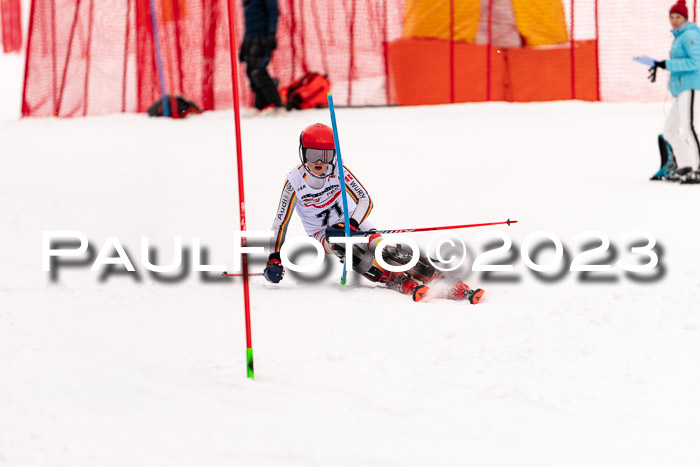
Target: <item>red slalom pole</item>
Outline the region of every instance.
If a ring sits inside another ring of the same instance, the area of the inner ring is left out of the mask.
[[[244,190],[241,136],[239,111],[240,107],[239,102],[238,87],[238,73],[235,34],[235,24],[233,0],[228,0],[229,37],[232,81],[232,90],[233,96],[237,160],[239,199],[240,222],[241,232],[246,231],[245,201]],[[247,378],[254,378],[254,372],[251,325],[247,254],[243,253],[242,258],[243,284],[247,349],[246,353],[247,369]],[[247,245],[247,239],[243,236],[241,239],[241,245],[244,249]]]
[[[373,233],[384,234],[416,232],[432,231],[469,228],[486,226],[499,225],[508,225],[513,224],[519,222],[508,219],[507,221],[475,224],[471,224],[448,226],[432,227],[409,229],[383,230],[372,231]]]

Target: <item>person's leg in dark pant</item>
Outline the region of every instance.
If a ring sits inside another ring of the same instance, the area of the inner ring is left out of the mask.
[[[246,57],[246,72],[250,82],[251,88],[255,94],[255,107],[261,110],[270,105],[277,107],[282,107],[281,99],[275,83],[268,73],[266,67],[269,62],[271,55],[264,47],[260,38],[252,38],[248,46]]]

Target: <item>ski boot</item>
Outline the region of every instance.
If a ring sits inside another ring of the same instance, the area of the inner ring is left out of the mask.
[[[439,273],[426,257],[420,256],[418,262],[411,269],[405,272],[412,278],[425,283],[432,281],[440,277]],[[410,262],[412,257],[412,253],[406,250],[404,250],[400,244],[396,246],[387,246],[382,253],[383,259],[389,264],[395,266],[402,266]]]
[[[468,285],[459,279],[450,291],[447,298],[454,300],[462,300],[467,299],[472,304],[478,304],[483,296],[485,291],[481,289],[470,289]]]
[[[677,168],[675,157],[669,143],[664,139],[662,135],[659,135],[658,140],[659,149],[661,160],[660,168],[649,180],[668,180],[675,181],[669,177],[677,170]]]
[[[675,160],[670,158],[667,163],[662,166],[649,180],[669,180],[669,176],[675,171],[676,167]]]
[[[396,290],[404,294],[412,295],[413,301],[418,302],[424,298],[429,289],[426,285],[420,284],[413,280],[405,273],[390,272],[386,271],[380,282],[386,283],[387,287],[393,290]]]

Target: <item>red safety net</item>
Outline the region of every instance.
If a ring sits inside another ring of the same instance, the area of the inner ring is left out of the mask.
[[[0,27],[2,34],[3,49],[5,53],[20,52],[22,44],[21,25],[21,12],[19,0],[0,0],[0,19],[1,17]]]
[[[606,0],[279,0],[278,45],[268,69],[282,87],[310,71],[328,74],[337,105],[403,105],[498,100],[525,101],[568,99],[615,101],[662,101],[666,94],[664,72],[659,72],[659,83],[649,84],[645,67],[632,61],[632,56],[647,55],[659,59],[667,58],[672,38],[667,14],[672,1],[640,0],[633,3]],[[22,114],[26,116],[73,116],[144,111],[161,97],[161,84],[168,94],[181,95],[206,110],[232,107],[227,0],[153,0],[164,80],[160,82],[149,0],[33,0],[31,9]],[[243,105],[253,104],[244,65],[239,67],[240,93]],[[243,36],[242,0],[234,1],[238,44]],[[690,18],[695,18],[696,2],[689,1]]]

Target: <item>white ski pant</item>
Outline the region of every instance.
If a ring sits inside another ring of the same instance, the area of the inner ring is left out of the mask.
[[[687,167],[698,169],[700,162],[700,114],[700,91],[688,90],[680,93],[675,99],[666,120],[663,131],[663,136],[670,144],[676,159],[679,168]]]

